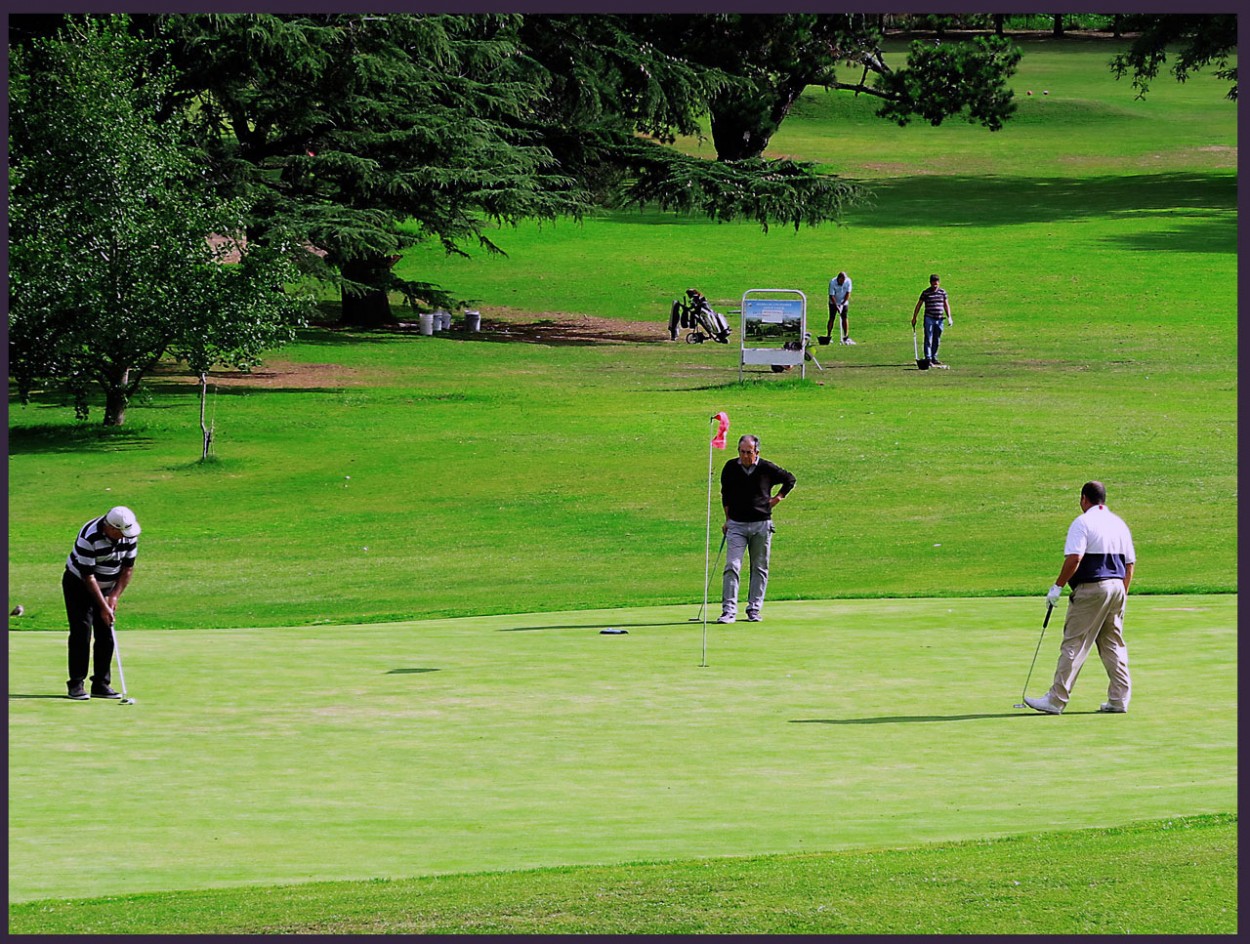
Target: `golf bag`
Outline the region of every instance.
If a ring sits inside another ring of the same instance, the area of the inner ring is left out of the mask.
[[[728,343],[731,329],[726,319],[720,314],[713,310],[705,297],[695,289],[688,289],[685,294],[686,298],[673,301],[670,313],[669,332],[672,340],[676,340],[679,326],[690,330],[686,337],[687,343],[700,343],[710,339],[720,343]]]

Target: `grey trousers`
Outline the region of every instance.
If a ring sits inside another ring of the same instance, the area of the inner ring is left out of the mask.
[[[763,604],[767,585],[772,534],[775,529],[771,520],[752,522],[741,522],[729,520],[726,535],[726,559],[723,575],[722,602],[722,616],[736,617],[741,568],[744,556],[749,550],[750,560],[749,590],[746,607],[748,616],[759,616]]]
[[[1057,669],[1049,694],[1054,703],[1066,706],[1077,677],[1091,649],[1096,646],[1109,679],[1107,699],[1113,707],[1127,709],[1131,695],[1127,650],[1123,636],[1123,619],[1126,601],[1126,594],[1122,579],[1109,579],[1079,585],[1072,591],[1065,619]]]

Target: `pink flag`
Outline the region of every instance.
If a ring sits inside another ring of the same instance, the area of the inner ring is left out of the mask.
[[[712,418],[718,422],[718,430],[711,442],[711,446],[720,449],[726,449],[726,434],[729,428],[729,418],[725,412],[719,412]]]

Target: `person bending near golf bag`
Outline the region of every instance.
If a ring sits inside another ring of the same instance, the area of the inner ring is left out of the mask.
[[[1135,568],[1135,554],[1131,533],[1125,522],[1106,507],[1106,490],[1101,482],[1089,481],[1082,488],[1079,501],[1082,512],[1069,526],[1060,573],[1047,595],[1048,605],[1056,604],[1066,583],[1072,586],[1054,682],[1047,693],[1038,698],[1025,698],[1026,705],[1042,713],[1061,714],[1066,706],[1077,677],[1091,649],[1096,646],[1109,679],[1107,701],[1101,704],[1099,712],[1126,713],[1131,695],[1127,650],[1123,636],[1123,622],[1127,596]]]
[[[852,282],[846,272],[842,270],[829,284],[828,303],[829,319],[826,332],[826,337],[832,339],[836,321],[840,316],[841,324],[841,343],[845,345],[852,345],[856,343],[849,337],[849,307],[852,289]]]
[[[942,323],[944,315],[948,326],[953,324],[947,293],[940,286],[940,277],[933,273],[930,277],[930,286],[921,292],[911,317],[911,325],[915,330],[918,312],[924,307],[924,355],[930,364],[939,367],[945,366],[937,357],[943,327]]]
[[[741,566],[745,552],[750,554],[749,590],[746,609],[748,622],[760,622],[768,578],[771,541],[774,528],[771,518],[772,509],[795,487],[795,476],[774,463],[759,458],[759,439],[751,435],[743,435],[738,442],[738,458],[729,460],[723,467],[721,475],[721,496],[726,518],[722,528],[727,547],[722,590],[722,614],[717,623],[733,623],[736,619]],[[779,485],[780,491],[773,495],[773,489]]]
[[[119,506],[84,524],[67,559],[62,584],[69,627],[68,646],[68,698],[87,701],[91,697],[115,699],[122,696],[110,687],[110,668],[114,650],[113,626],[119,598],[130,583],[137,555],[137,543],[140,527],[133,512],[124,506]],[[91,661],[94,635],[94,668],[90,696],[84,688]]]

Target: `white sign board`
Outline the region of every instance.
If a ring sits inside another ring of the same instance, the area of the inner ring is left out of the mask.
[[[765,365],[781,367],[799,366],[805,377],[806,317],[806,296],[800,290],[780,289],[751,289],[743,294],[741,309],[743,317],[739,377],[741,381],[743,365]]]

